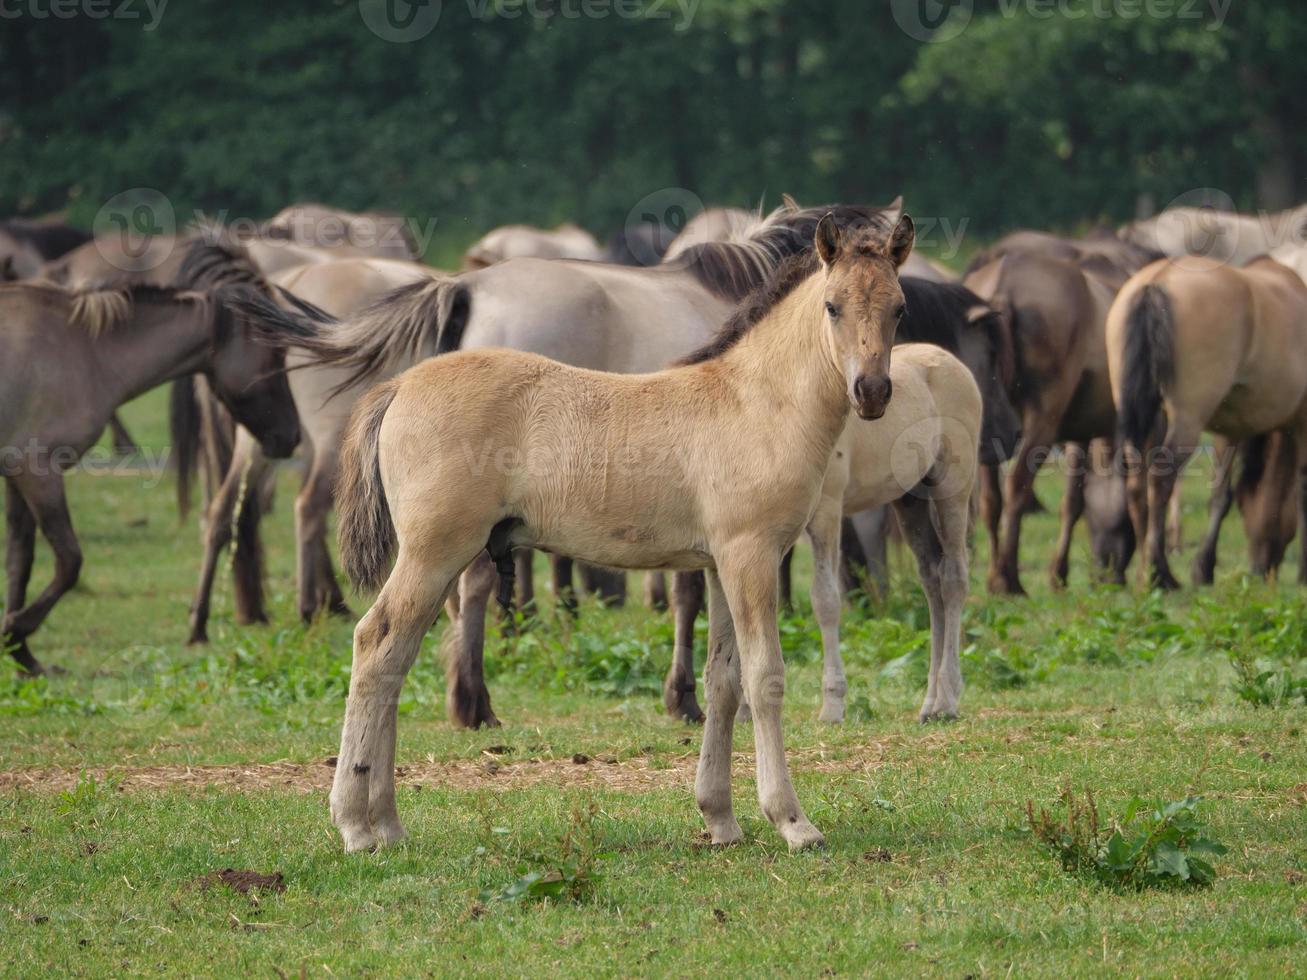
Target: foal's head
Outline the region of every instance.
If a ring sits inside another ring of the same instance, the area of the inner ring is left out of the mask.
[[[896,271],[910,255],[916,235],[912,219],[904,214],[886,241],[882,233],[857,235],[841,230],[831,214],[822,219],[816,231],[815,246],[826,273],[825,314],[831,330],[835,351],[845,377],[849,397],[859,417],[870,420],[883,416],[891,399],[890,356],[898,325],[905,313],[905,302]]]

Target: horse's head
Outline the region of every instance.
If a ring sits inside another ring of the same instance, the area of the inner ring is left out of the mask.
[[[832,215],[827,215],[818,225],[815,236],[816,250],[825,271],[825,311],[837,361],[844,375],[850,400],[860,418],[871,420],[884,416],[894,390],[889,372],[891,351],[899,323],[905,312],[904,296],[898,281],[898,269],[911,253],[916,234],[911,218],[903,214],[887,240],[882,233],[859,234],[842,230]]]
[[[256,436],[268,457],[285,458],[292,453],[301,438],[298,417],[284,370],[286,338],[271,338],[242,318],[232,315],[221,297],[214,295],[212,305],[214,312],[213,345],[209,365],[209,372],[215,392],[236,420]],[[215,294],[245,287],[221,287]]]

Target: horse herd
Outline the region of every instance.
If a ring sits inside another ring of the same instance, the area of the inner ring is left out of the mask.
[[[792,848],[821,842],[790,785],[780,730],[784,675],[776,624],[779,580],[787,595],[789,549],[805,530],[813,545],[812,605],[824,643],[821,720],[841,722],[847,687],[839,649],[842,555],[860,554],[872,588],[883,575],[887,512],[916,556],[931,618],[931,657],[922,721],[956,716],[962,689],[959,652],[974,499],[991,539],[990,590],[1020,594],[1020,530],[1039,468],[1056,446],[1069,474],[1051,579],[1065,586],[1074,524],[1086,516],[1097,563],[1120,583],[1139,543],[1154,585],[1174,588],[1167,529],[1177,478],[1209,431],[1219,459],[1209,532],[1196,560],[1195,581],[1211,582],[1220,525],[1237,497],[1244,511],[1256,572],[1274,573],[1297,529],[1307,416],[1307,268],[1303,211],[1250,219],[1208,211],[1177,212],[1079,240],[1020,231],[975,257],[962,281],[913,252],[915,229],[901,205],[803,208],[791,200],[769,215],[714,208],[693,220],[654,265],[621,264],[658,243],[619,241],[605,249],[581,229],[499,228],[472,247],[457,275],[421,266],[400,220],[299,204],[247,235],[205,226],[131,255],[66,228],[18,222],[0,224],[0,366],[0,429],[7,521],[5,645],[26,673],[44,672],[28,640],[79,575],[82,558],[64,494],[64,474],[97,440],[120,404],[169,379],[180,504],[199,470],[207,493],[200,581],[191,611],[190,640],[203,643],[220,555],[232,539],[237,621],[264,620],[259,523],[268,506],[274,462],[301,447],[306,474],[295,504],[299,614],[349,613],[327,548],[327,515],[339,508],[341,563],[354,584],[380,593],[355,630],[354,662],[330,811],[349,851],[399,839],[393,780],[397,696],[427,630],[446,609],[447,713],[459,726],[497,725],[482,670],[489,597],[509,608],[534,602],[531,549],[550,553],[557,598],[574,611],[573,560],[582,560],[582,585],[620,602],[628,569],[672,569],[671,590],[649,573],[645,598],[674,607],[677,643],[663,698],[673,716],[699,721],[692,631],[706,600],[709,622],[706,725],[695,792],[715,843],[740,839],[730,800],[731,737],[737,714],[753,716],[762,810]],[[27,594],[38,527],[56,556],[53,582],[29,604]]]

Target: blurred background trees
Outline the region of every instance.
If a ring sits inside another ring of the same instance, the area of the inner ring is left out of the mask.
[[[663,187],[686,188],[709,204],[773,205],[785,191],[804,201],[877,201],[902,192],[915,213],[967,222],[969,235],[992,236],[1017,225],[1077,229],[1101,222],[1118,223],[1198,188],[1217,188],[1242,208],[1282,208],[1307,197],[1307,134],[1299,101],[1307,87],[1307,11],[1298,0],[1232,0],[1225,18],[1214,17],[1211,0],[1055,0],[953,0],[954,17],[972,17],[959,36],[931,44],[902,30],[900,0],[702,0],[687,28],[675,0],[667,0],[666,18],[568,17],[595,0],[533,0],[530,17],[512,0],[445,0],[439,26],[415,44],[385,42],[365,26],[357,0],[197,0],[168,6],[154,31],[138,20],[32,17],[48,0],[9,0],[0,28],[0,215],[65,212],[86,225],[106,199],[128,188],[153,187],[166,193],[179,211],[262,218],[293,200],[319,200],[354,209],[387,208],[436,222],[436,252],[456,248],[498,223],[576,221],[603,237],[623,224],[637,200]]]

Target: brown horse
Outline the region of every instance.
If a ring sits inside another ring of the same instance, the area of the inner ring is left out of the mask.
[[[1131,518],[1146,549],[1153,585],[1171,590],[1180,586],[1169,566],[1163,518],[1180,475],[1206,430],[1236,442],[1277,431],[1301,445],[1307,433],[1307,286],[1295,272],[1266,256],[1239,270],[1210,259],[1191,257],[1156,262],[1143,269],[1125,285],[1113,306],[1107,322],[1107,347],[1113,393],[1119,410],[1129,472]],[[1303,560],[1299,577],[1307,583],[1307,560]]]
[[[282,365],[284,338],[261,334],[220,314],[219,307],[200,295],[138,285],[113,290],[70,291],[46,282],[0,285],[0,462],[5,483],[8,521],[6,609],[0,636],[26,672],[42,672],[26,641],[78,577],[83,559],[66,504],[63,474],[97,441],[115,407],[168,379],[197,372],[206,374],[233,415],[258,435],[270,456],[289,456],[300,435]],[[34,602],[25,605],[38,526],[56,554],[54,580]]]
[[[354,660],[331,802],[332,817],[349,852],[393,842],[405,834],[395,807],[394,774],[398,695],[423,639],[464,570],[487,548],[503,574],[512,570],[512,548],[529,545],[620,568],[703,568],[710,572],[709,710],[695,792],[714,844],[730,844],[743,838],[731,803],[731,744],[737,706],[746,695],[754,717],[758,794],[763,812],[792,849],[819,845],[823,837],[801,810],[785,760],[781,722],[785,672],[777,628],[777,567],[816,507],[831,455],[853,409],[865,420],[884,417],[892,398],[891,347],[904,304],[896,271],[911,250],[914,231],[905,215],[890,235],[847,238],[830,216],[814,232],[822,267],[810,276],[783,275],[732,319],[714,341],[685,365],[648,375],[606,374],[511,350],[468,350],[430,359],[372,391],[358,406],[347,437],[339,499],[342,562],[356,584],[383,588],[355,632]],[[489,450],[487,465],[477,465],[481,449]]]

